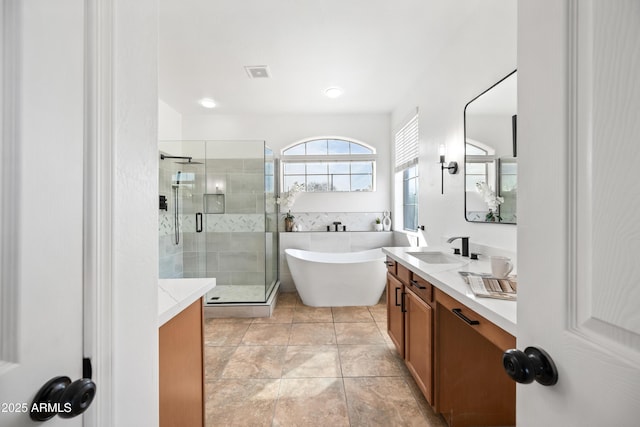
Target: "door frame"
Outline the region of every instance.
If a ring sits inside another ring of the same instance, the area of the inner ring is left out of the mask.
[[[83,264],[84,268],[83,287],[84,322],[83,345],[84,357],[91,357],[94,381],[99,385],[100,392],[96,394],[93,410],[87,411],[84,416],[84,424],[89,427],[114,425],[113,414],[113,379],[112,358],[114,338],[113,316],[114,310],[112,273],[113,269],[112,249],[114,144],[113,89],[113,49],[112,42],[114,35],[113,0],[85,0],[85,97],[84,120],[85,124],[84,147],[84,192],[83,199],[84,245]]]
[[[14,367],[19,358],[19,333],[19,321],[18,302],[20,297],[18,288],[19,278],[19,270],[18,247],[19,237],[17,232],[20,219],[19,205],[20,185],[19,181],[20,153],[19,133],[18,129],[20,86],[20,39],[21,21],[19,0],[4,0],[0,9],[0,20],[3,30],[0,34],[0,53],[4,59],[0,67],[0,203],[2,207],[0,211],[0,230],[3,237],[0,241],[0,309],[0,375]]]

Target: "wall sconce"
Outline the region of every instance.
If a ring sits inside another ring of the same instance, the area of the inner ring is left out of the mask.
[[[441,144],[439,147],[439,155],[441,167],[441,194],[444,194],[444,170],[447,169],[450,174],[456,174],[458,171],[458,163],[454,161],[450,162],[447,166],[444,165],[445,161],[445,145]]]

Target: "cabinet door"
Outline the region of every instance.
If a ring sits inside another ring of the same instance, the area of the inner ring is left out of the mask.
[[[501,360],[505,345],[515,345],[515,339],[511,336],[508,342],[499,336],[507,334],[496,330],[499,328],[447,295],[436,292],[434,356],[435,369],[436,411],[442,413],[449,425],[459,427],[507,425],[515,425],[515,383],[505,374]]]
[[[203,353],[203,299],[198,299],[175,317],[163,325],[159,331],[159,381],[160,427],[186,426],[201,427],[204,423],[204,388]]]
[[[405,361],[408,368],[425,397],[430,404],[433,404],[433,360],[432,356],[433,334],[433,309],[412,292],[407,289],[406,296],[405,307],[406,311],[405,316]]]
[[[388,273],[387,276],[387,331],[389,336],[393,342],[400,356],[404,357],[404,285],[392,275]]]

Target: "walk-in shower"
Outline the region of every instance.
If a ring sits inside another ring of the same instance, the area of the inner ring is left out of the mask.
[[[211,305],[234,303],[265,303],[278,282],[278,249],[275,160],[272,151],[261,141],[164,141],[159,143],[160,157],[159,194],[169,201],[168,211],[160,210],[160,277],[216,277],[217,287],[206,296],[206,304]]]

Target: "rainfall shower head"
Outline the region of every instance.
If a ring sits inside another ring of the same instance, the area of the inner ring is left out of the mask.
[[[193,162],[192,157],[186,156],[173,156],[162,154],[160,154],[160,155],[161,160],[168,159],[180,159],[184,161],[180,161],[174,163],[181,164],[193,164],[191,165],[199,164],[203,164],[202,162],[194,161]]]

